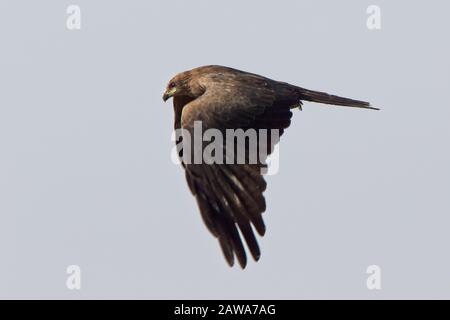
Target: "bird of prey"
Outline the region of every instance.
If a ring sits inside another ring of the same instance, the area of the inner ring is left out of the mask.
[[[341,106],[379,110],[371,107],[369,103],[310,90],[286,83],[277,81],[258,75],[223,66],[210,65],[197,68],[177,74],[169,82],[163,96],[164,101],[173,98],[174,116],[174,129],[183,129],[188,132],[193,132],[195,121],[201,121],[204,129],[213,128],[223,132],[228,129],[278,129],[281,135],[291,122],[293,108],[301,108],[302,101],[306,101]],[[243,270],[247,264],[247,256],[241,236],[243,237],[254,260],[259,261],[260,251],[255,235],[254,230],[261,236],[267,231],[261,214],[267,209],[263,194],[267,186],[260,169],[264,166],[264,159],[256,164],[242,163],[203,163],[197,164],[181,162],[185,170],[186,179],[189,187],[196,200],[205,225],[218,241],[228,264],[233,267],[236,257]],[[269,145],[268,152],[273,151],[273,145]]]

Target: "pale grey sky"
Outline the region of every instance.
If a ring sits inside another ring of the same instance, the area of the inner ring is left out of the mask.
[[[450,298],[450,259],[448,255],[450,212],[449,92],[450,72],[448,34],[450,5],[443,1],[276,1],[105,1],[20,1],[0,2],[0,253],[0,298],[426,298]],[[204,226],[180,168],[171,163],[172,106],[160,100],[165,84],[177,72],[207,64],[226,65],[309,88],[370,101],[383,109],[377,112],[305,104],[303,112],[295,112],[291,128],[284,134],[280,147],[280,173],[268,178],[266,223],[267,234],[260,242],[263,258],[257,263],[251,262],[246,270],[228,268],[216,242]],[[378,264],[382,271],[382,291],[369,291],[366,287],[366,266]],[[70,31],[66,28],[66,7],[72,3],[81,6],[82,30]],[[69,291],[66,287],[66,267],[75,264],[82,268],[82,290]],[[366,8],[374,3],[381,7],[382,30],[371,31],[366,28]]]

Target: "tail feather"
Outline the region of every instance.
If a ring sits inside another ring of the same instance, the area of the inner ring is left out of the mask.
[[[314,91],[298,87],[297,88],[300,95],[301,100],[309,101],[319,103],[348,107],[361,108],[375,110],[379,110],[379,108],[372,107],[369,102],[361,101],[333,95],[324,92]]]

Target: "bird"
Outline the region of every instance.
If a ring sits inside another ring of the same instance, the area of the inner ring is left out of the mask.
[[[169,81],[163,95],[163,101],[173,98],[174,120],[174,129],[193,134],[195,122],[201,122],[204,129],[215,129],[221,132],[231,129],[255,129],[279,130],[279,137],[291,123],[292,109],[301,108],[304,101],[340,106],[376,110],[380,109],[371,106],[369,102],[351,99],[307,89],[284,82],[278,81],[256,74],[218,65],[207,65],[179,73]],[[244,239],[248,251],[256,262],[260,259],[261,253],[255,233],[262,237],[267,230],[262,215],[266,208],[266,202],[263,194],[267,187],[262,170],[266,165],[265,158],[256,163],[193,163],[183,158],[183,149],[179,153],[189,189],[195,198],[203,221],[209,231],[218,241],[225,259],[229,266],[234,266],[236,258],[242,270],[247,267],[247,252],[244,246]],[[268,154],[272,151],[278,139],[268,145]],[[176,141],[181,141],[185,136],[182,132]]]

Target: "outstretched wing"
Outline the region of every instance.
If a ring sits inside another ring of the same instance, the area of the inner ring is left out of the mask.
[[[254,259],[258,260],[260,256],[260,250],[253,229],[261,236],[265,234],[265,227],[262,215],[266,208],[263,192],[266,187],[266,183],[261,173],[261,169],[265,166],[264,159],[255,164],[238,164],[235,158],[233,164],[202,164],[183,163],[188,184],[197,201],[203,219],[208,229],[218,240],[226,259],[230,266],[234,265],[235,255],[243,269],[247,262],[246,252],[241,237],[243,237]],[[297,96],[292,93],[290,98],[284,93],[278,83],[256,75],[234,71],[232,72],[219,72],[206,75],[198,80],[206,89],[204,94],[198,98],[186,104],[183,109],[179,125],[194,136],[194,121],[201,121],[203,131],[210,129],[217,129],[224,133],[226,129],[276,129],[283,130],[289,126],[292,114],[290,108],[299,102]],[[272,150],[274,144],[269,144],[268,151]],[[180,104],[175,97],[174,104]],[[272,141],[270,135],[267,140]],[[284,89],[289,90],[287,85]]]

